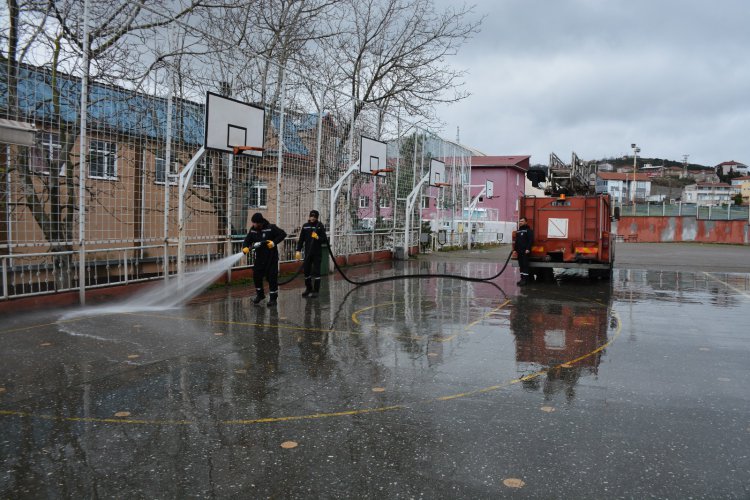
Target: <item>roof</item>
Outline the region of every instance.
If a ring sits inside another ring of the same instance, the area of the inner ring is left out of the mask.
[[[603,180],[622,181],[633,181],[633,173],[609,172],[597,172],[597,177]],[[636,173],[636,181],[649,181],[652,179],[648,175],[641,173]]]
[[[726,166],[739,166],[746,167],[746,165],[742,163],[731,160],[733,161],[726,161],[719,164],[715,167]]]
[[[732,178],[732,181],[746,181],[750,180],[750,176],[739,176],[741,177],[736,177]]]
[[[719,183],[703,182],[697,182],[694,186],[702,187],[731,188],[732,186],[726,183],[718,182]]]
[[[472,168],[477,167],[496,167],[503,168],[514,167],[526,170],[526,167],[521,165],[524,162],[530,160],[530,155],[517,155],[513,156],[471,156],[471,164]]]

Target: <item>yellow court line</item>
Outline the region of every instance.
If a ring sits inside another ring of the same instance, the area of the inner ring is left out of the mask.
[[[735,287],[724,281],[707,272],[702,273],[711,279],[722,284],[745,297],[750,299],[750,294],[747,293],[747,292]]]
[[[506,299],[506,301],[498,306],[494,308],[477,320],[469,324],[466,328],[467,329],[472,327],[488,318],[490,315],[494,314],[507,305],[511,302],[510,299]]]
[[[360,325],[360,323],[357,316],[361,313],[368,310],[381,307],[388,305],[394,305],[399,302],[387,302],[385,303],[377,304],[360,309],[351,314],[351,319],[355,324]]]
[[[617,320],[617,326],[614,334],[610,340],[590,352],[579,357],[507,382],[470,391],[422,400],[415,403],[426,404],[441,401],[450,401],[504,389],[520,382],[537,378],[564,365],[572,365],[598,353],[610,346],[620,335],[622,327],[619,315],[613,309],[612,314]],[[253,419],[246,419],[224,420],[218,423],[227,425],[244,425],[318,419],[392,411],[409,408],[408,404],[390,406],[304,415]],[[47,415],[38,415],[27,412],[6,410],[0,410],[0,416],[10,416],[34,418],[59,421],[84,422],[151,425],[188,425],[198,423],[198,421],[182,420],[152,420],[82,417],[62,417]],[[508,304],[509,300],[497,308]]]

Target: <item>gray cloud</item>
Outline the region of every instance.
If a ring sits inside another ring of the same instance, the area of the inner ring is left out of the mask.
[[[474,95],[458,104],[440,109],[440,117],[447,123],[446,132],[461,127],[461,141],[491,154],[533,154],[532,162],[545,162],[552,151],[565,158],[574,150],[586,159],[628,154],[630,142],[640,143],[644,155],[677,159],[688,153],[691,161],[712,165],[730,159],[750,163],[750,3],[746,0],[687,1],[667,0],[486,0],[477,4],[476,13],[488,15],[481,31],[449,64],[468,70],[467,88]]]

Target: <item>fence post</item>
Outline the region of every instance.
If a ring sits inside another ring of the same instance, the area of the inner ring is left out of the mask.
[[[662,216],[665,216],[666,214],[666,201],[664,200],[663,199]]]
[[[123,264],[125,280],[124,280],[126,284],[129,283],[128,261],[127,256],[127,251],[123,251]]]
[[[86,191],[85,187],[87,151],[88,144],[86,132],[87,126],[88,83],[89,73],[89,33],[88,29],[89,19],[89,0],[84,0],[82,49],[83,55],[83,71],[81,85],[80,126],[79,193],[79,267],[78,271],[79,277],[79,301],[81,305],[85,305],[85,287],[86,283],[85,270],[85,211]]]
[[[731,202],[728,206],[727,213],[727,220],[731,220]]]
[[[708,205],[708,220],[711,220],[712,205]]]
[[[164,219],[163,217],[164,233],[163,262],[164,268],[164,280],[168,282],[169,276],[169,246],[168,242],[169,236],[169,223],[170,187],[170,182],[169,175],[171,171],[172,125],[174,82],[174,76],[172,70],[171,65],[167,65],[168,79],[168,99],[167,103],[165,161],[164,178]],[[172,41],[172,34],[170,31],[170,46]]]
[[[7,272],[7,267],[8,259],[4,258],[3,260],[2,258],[2,280],[3,294],[3,298],[8,298],[9,292],[8,294]]]

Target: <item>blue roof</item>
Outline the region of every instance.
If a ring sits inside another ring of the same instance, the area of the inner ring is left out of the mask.
[[[118,133],[164,139],[166,135],[167,100],[120,88],[106,86],[95,83],[89,87],[89,126],[93,129],[114,130]],[[59,116],[55,116],[52,100],[52,80],[49,71],[35,68],[21,67],[18,73],[18,106],[22,118],[31,121],[54,124],[62,122],[75,123],[80,109],[80,80],[66,75],[58,75],[57,85],[59,90],[60,100]],[[172,132],[178,140],[193,144],[202,144],[204,137],[204,115],[203,106],[182,100],[178,103],[181,112],[173,112]],[[0,106],[7,108],[8,103],[7,78],[0,82]]]
[[[166,135],[167,100],[125,89],[94,83],[89,87],[89,129],[108,130],[127,135],[144,136],[164,140]],[[72,124],[77,121],[80,104],[81,79],[58,74],[57,86],[60,91],[60,105],[59,116],[55,116],[52,100],[52,78],[49,70],[25,66],[19,68],[18,87],[18,101],[21,118],[29,121],[47,123],[53,126],[61,121]],[[172,132],[177,140],[190,144],[202,145],[204,140],[204,109],[202,105],[179,99],[175,104],[172,121]],[[307,156],[311,153],[301,139],[300,132],[317,128],[318,114],[286,115],[284,123],[284,153]],[[7,77],[0,80],[0,107],[8,108]],[[280,126],[280,114],[272,113],[271,123],[278,132]],[[0,75],[6,71],[5,66],[0,66]],[[266,153],[278,154],[272,150]]]

